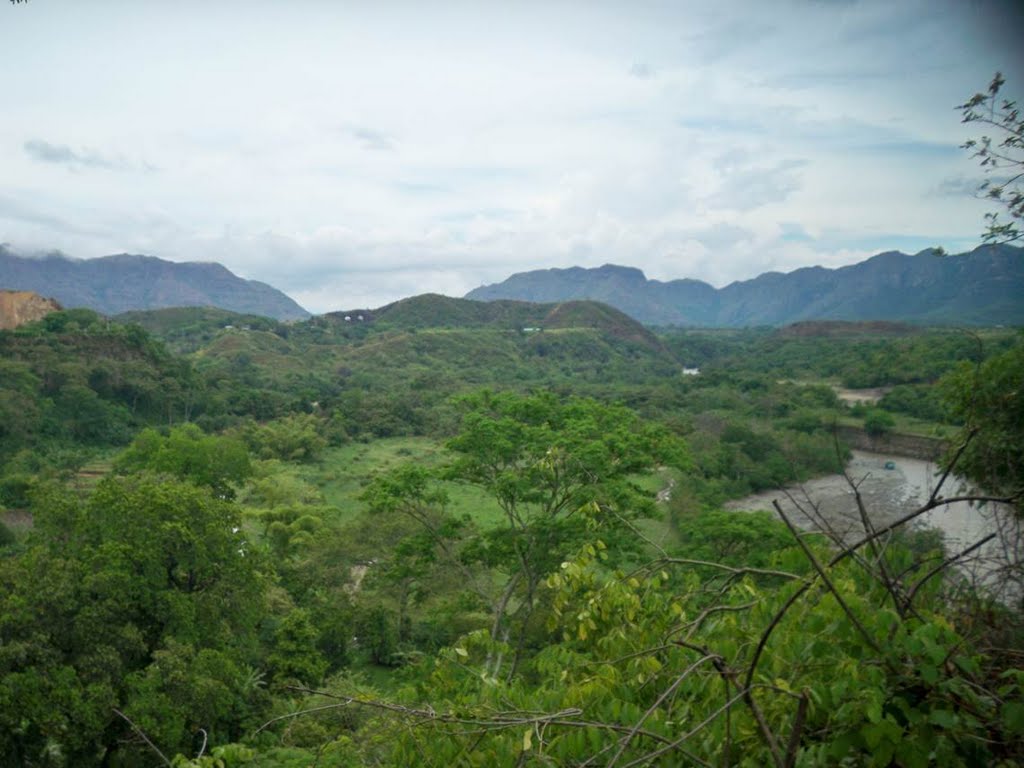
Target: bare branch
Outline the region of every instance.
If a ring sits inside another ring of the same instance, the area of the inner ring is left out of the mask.
[[[321,710],[353,704],[381,710],[427,722],[476,726],[488,730],[498,730],[534,724],[580,728],[595,728],[622,733],[629,733],[633,727],[618,724],[568,718],[576,718],[583,714],[583,709],[569,708],[553,713],[528,714],[519,712],[497,713],[490,718],[464,718],[449,714],[435,712],[432,708],[421,709],[380,701],[336,694],[326,691],[291,685],[289,689],[303,693],[341,700],[338,704],[316,708],[275,718],[262,726],[258,731],[279,720]],[[668,738],[641,728],[636,734],[663,743],[668,743]]]
[[[198,760],[202,757],[205,752],[208,740],[208,734],[206,730],[200,727],[199,730],[203,736],[203,741],[195,759]]]
[[[842,596],[832,583],[824,569],[808,546],[799,535],[797,530],[776,500],[774,505],[778,514],[793,534],[804,553],[826,586],[836,599],[842,609],[864,639],[877,653],[881,654],[881,650],[854,612],[848,606]]]
[[[801,693],[800,702],[794,717],[794,721],[787,747],[784,764],[786,768],[792,768],[795,762],[808,706],[809,698],[806,690]]]
[[[342,701],[344,702],[310,708],[272,718],[257,728],[252,735],[255,736],[276,722],[322,711],[331,710],[341,708],[349,705],[350,701]]]
[[[906,598],[908,604],[912,602],[916,594],[923,585],[938,573],[962,559],[972,552],[978,549],[988,542],[996,538],[998,534],[992,533],[977,542],[954,556],[948,558],[938,565],[927,572],[910,590]]]
[[[737,576],[749,574],[777,577],[799,581],[803,581],[804,577],[789,572],[749,567],[736,567],[714,562],[695,559],[671,557],[667,557],[654,561],[650,567],[655,569],[660,564],[676,564],[702,566],[710,567],[726,571]]]
[[[750,691],[742,690],[728,700],[685,734],[674,741],[654,751],[640,757],[624,765],[623,768],[633,768],[649,762],[663,755],[676,750],[685,742],[716,719],[720,715],[728,710],[736,703],[744,698]],[[705,766],[710,764],[701,761]]]
[[[169,759],[164,754],[131,719],[117,708],[113,708],[112,711],[125,720],[140,737],[149,745],[169,768],[172,765]]]
[[[706,662],[711,661],[718,657],[712,654],[702,657],[688,667],[664,690],[635,724],[633,728],[621,739],[619,749],[607,764],[605,768],[612,768],[623,754],[631,741],[647,719],[690,675],[694,671]]]

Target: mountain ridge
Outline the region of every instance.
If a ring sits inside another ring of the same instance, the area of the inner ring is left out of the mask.
[[[53,297],[65,307],[85,307],[109,316],[129,311],[186,306],[212,306],[237,312],[271,317],[281,320],[305,319],[311,314],[281,291],[263,282],[242,279],[218,262],[173,262],[151,256],[122,253],[91,259],[76,259],[56,251],[36,257],[20,255],[0,245],[0,288],[33,291]]]
[[[596,268],[568,267],[516,273],[500,283],[480,287],[466,294],[467,299],[487,301],[506,299],[543,302],[589,299],[605,302],[645,324],[718,327],[779,326],[806,320],[886,320],[931,324],[956,323],[973,325],[1024,324],[1024,249],[1008,245],[982,246],[966,253],[939,257],[931,250],[912,255],[887,250],[858,263],[835,268],[808,266],[786,273],[769,271],[751,279],[735,281],[719,289],[691,277],[667,281],[649,280],[638,268],[608,264]]]

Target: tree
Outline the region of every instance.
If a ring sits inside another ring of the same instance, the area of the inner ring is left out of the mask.
[[[995,137],[984,135],[977,139],[968,140],[961,147],[972,151],[972,157],[977,158],[987,174],[995,174],[980,185],[979,192],[1004,208],[1009,220],[1000,220],[998,211],[985,214],[988,226],[982,240],[988,244],[1012,242],[1024,237],[1021,223],[1024,219],[1024,120],[1016,101],[999,97],[1006,79],[997,71],[985,92],[977,93],[966,102],[958,106],[964,123],[978,123],[996,131]]]
[[[1024,334],[1013,348],[978,365],[963,364],[940,383],[953,418],[965,425],[960,440],[966,446],[959,456],[951,452],[946,461],[958,458],[957,469],[987,490],[1015,497],[1019,506],[1024,498]]]
[[[296,681],[314,685],[319,682],[327,668],[328,664],[317,647],[319,635],[317,630],[313,625],[307,612],[300,609],[294,609],[283,618],[274,633],[274,648],[267,660],[276,683],[283,684]]]
[[[241,440],[225,436],[206,435],[195,424],[186,424],[172,429],[166,437],[153,429],[143,430],[117,461],[116,468],[124,473],[145,470],[169,474],[209,488],[221,499],[234,499],[235,487],[252,474],[248,451]]]
[[[423,470],[406,469],[378,479],[365,496],[374,512],[399,511],[423,525],[444,557],[485,569],[496,576],[482,580],[501,588],[489,597],[491,653],[483,674],[496,678],[506,657],[512,659],[508,674],[513,674],[530,630],[540,625],[532,620],[545,577],[558,569],[565,557],[602,528],[611,543],[624,540],[610,531],[630,531],[632,518],[651,515],[654,500],[637,487],[632,479],[662,463],[681,465],[689,460],[681,443],[621,406],[606,405],[584,398],[561,400],[550,392],[530,396],[484,391],[460,399],[463,415],[459,433],[447,444],[455,458],[438,479]],[[467,541],[451,542],[448,537],[458,534],[451,520],[435,510],[445,501],[430,484],[437,479],[474,486],[496,501],[502,516],[501,524],[473,534]],[[475,580],[467,576],[467,587]]]
[[[236,507],[189,482],[144,475],[104,479],[86,502],[69,493],[41,487],[32,501],[35,525],[23,555],[0,559],[0,765],[38,766],[143,764],[136,749],[145,750],[129,727],[114,714],[118,707],[159,739],[164,750],[187,749],[200,726],[220,740],[234,736],[251,711],[244,686],[244,665],[256,659],[259,623],[263,618],[263,582],[256,553],[247,550]]]
[[[873,408],[866,415],[864,421],[864,429],[870,437],[875,438],[881,437],[890,433],[893,429],[895,425],[895,420],[889,413],[881,409]]]

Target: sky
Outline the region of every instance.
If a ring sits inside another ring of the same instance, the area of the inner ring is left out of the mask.
[[[32,0],[0,7],[0,241],[21,254],[58,250],[79,259],[128,252],[178,261],[218,261],[242,277],[271,283],[314,312],[378,305],[430,291],[455,296],[526,270],[611,263],[639,267],[652,279],[696,278],[719,287],[769,271],[855,263],[886,249],[913,253],[938,244],[955,253],[977,246],[989,205],[975,196],[983,172],[959,145],[980,131],[962,123],[955,108],[1003,71],[1006,95],[1024,98],[1024,13],[1016,0],[786,0],[563,2],[260,0],[145,2],[136,0]]]

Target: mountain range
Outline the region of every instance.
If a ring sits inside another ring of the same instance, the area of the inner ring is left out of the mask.
[[[832,269],[816,266],[785,273],[771,272],[718,289],[697,280],[649,281],[640,269],[609,264],[598,268],[546,269],[515,274],[501,283],[479,287],[465,295],[469,299],[489,301],[503,299],[543,302],[589,299],[607,303],[645,324],[720,327],[783,325],[809,319],[852,320],[887,320],[927,324],[1024,325],[1024,248],[995,244],[957,255],[939,255],[931,249],[914,255],[888,251],[853,265]]]
[[[487,302],[509,300],[548,304],[578,300],[600,301],[647,325],[720,327],[779,326],[807,320],[894,321],[923,324],[1024,325],[1024,249],[1007,245],[981,247],[959,255],[941,256],[930,250],[913,255],[887,251],[860,263],[834,269],[807,267],[788,273],[770,272],[717,289],[697,279],[650,280],[637,268],[609,264],[601,267],[538,270],[516,274],[497,284],[476,288],[465,299]],[[306,319],[310,314],[282,292],[264,283],[240,278],[216,262],[176,263],[149,256],[123,254],[79,261],[58,253],[35,257],[21,256],[0,244],[0,289],[31,291],[53,298],[66,307],[87,307],[110,316],[133,310],[206,306],[282,320]],[[406,301],[373,311],[374,315],[389,315],[392,322],[420,306]],[[448,310],[464,320],[484,311],[456,301]],[[519,314],[506,306],[502,313]]]
[[[284,293],[264,283],[240,278],[218,263],[206,262],[176,263],[149,256],[122,254],[93,259],[73,259],[58,253],[35,257],[21,256],[0,245],[0,288],[33,292],[55,299],[66,308],[85,307],[107,315],[114,315],[125,311],[187,306],[210,306],[285,320],[305,319],[311,315]]]

